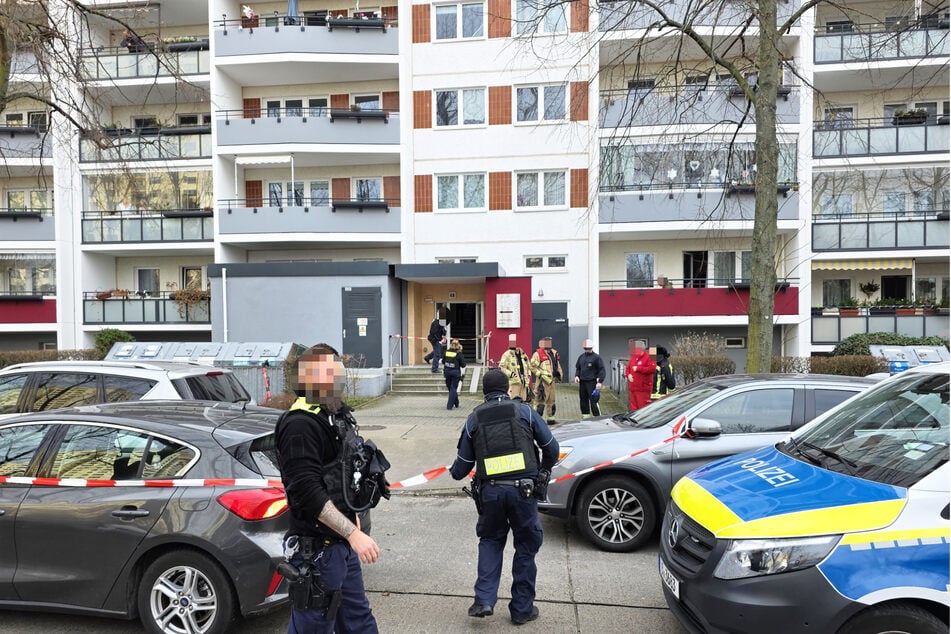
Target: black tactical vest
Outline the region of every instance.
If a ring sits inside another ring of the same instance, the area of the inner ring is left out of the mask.
[[[473,411],[476,421],[473,441],[476,463],[476,479],[508,478],[526,472],[536,472],[538,467],[538,458],[531,430],[521,422],[519,414],[519,402],[503,399],[486,402]]]

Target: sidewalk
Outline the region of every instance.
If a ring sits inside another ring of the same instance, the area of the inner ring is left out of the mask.
[[[399,395],[387,394],[360,407],[355,413],[363,436],[374,441],[384,453],[392,465],[386,476],[390,482],[397,482],[435,468],[450,465],[456,456],[456,445],[464,422],[473,409],[483,401],[481,390],[475,393],[467,391],[460,395],[460,408],[451,410],[446,409],[447,393],[431,395]],[[561,384],[556,391],[557,421],[580,419],[580,409],[577,388],[574,384]],[[464,483],[454,481],[445,473],[426,484],[411,488],[415,491],[454,488],[459,490]],[[612,394],[608,392],[601,397],[602,414],[610,414],[626,411]]]

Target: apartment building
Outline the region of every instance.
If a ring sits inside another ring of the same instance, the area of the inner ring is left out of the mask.
[[[0,348],[87,347],[100,327],[121,327],[142,340],[217,340],[328,341],[374,368],[419,361],[431,319],[442,316],[479,362],[498,358],[511,331],[526,349],[546,333],[570,360],[584,338],[594,338],[605,358],[624,358],[630,338],[671,347],[677,335],[691,330],[719,334],[743,368],[755,183],[755,117],[735,79],[670,30],[650,29],[658,17],[640,4],[578,1],[544,7],[528,0],[491,0],[352,6],[329,0],[256,3],[171,1],[164,3],[97,2],[107,17],[92,19],[78,42],[85,75],[76,87],[99,116],[104,128],[79,138],[45,109],[27,101],[5,111],[0,255],[3,265]],[[778,42],[784,70],[777,106],[779,169],[774,351],[798,357],[830,350],[839,339],[864,330],[947,336],[949,318],[920,304],[948,305],[949,78],[947,4],[856,1],[807,11]],[[753,47],[756,32],[741,4],[729,2],[693,17],[699,36],[735,46],[725,55],[755,85],[755,70],[736,50]],[[122,24],[131,25],[144,42],[124,45]],[[799,4],[780,2],[778,22],[791,16]],[[29,59],[21,60],[14,79],[29,82]],[[894,304],[914,302],[919,314],[904,315]],[[687,11],[680,1],[669,3],[671,16]],[[846,311],[853,298],[873,305]]]

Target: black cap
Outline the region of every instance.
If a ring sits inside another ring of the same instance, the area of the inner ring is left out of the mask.
[[[657,346],[656,349],[657,355],[666,357],[669,356],[667,349],[661,346]]]
[[[490,369],[485,374],[483,378],[483,391],[484,395],[488,395],[492,393],[507,393],[509,386],[509,379],[500,369]]]

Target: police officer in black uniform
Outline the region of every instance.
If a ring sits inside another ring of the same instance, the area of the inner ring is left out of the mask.
[[[389,465],[372,442],[359,437],[351,409],[340,400],[346,374],[337,351],[327,344],[319,344],[307,350],[300,358],[298,366],[299,399],[277,422],[275,432],[278,460],[290,512],[289,528],[284,542],[286,563],[278,570],[290,581],[292,610],[288,633],[313,634],[339,632],[373,633],[378,631],[364,588],[361,565],[376,562],[381,551],[374,540],[360,529],[357,511],[375,505],[381,496],[390,497],[383,473]]]
[[[458,339],[453,339],[449,346],[442,354],[443,370],[445,382],[449,393],[447,408],[449,410],[459,407],[458,389],[462,376],[462,368],[465,368],[466,364],[462,346]]]
[[[467,614],[475,618],[493,615],[499,587],[503,554],[508,532],[512,531],[515,550],[512,566],[513,579],[509,609],[512,623],[520,625],[536,619],[540,613],[534,604],[537,569],[534,558],[544,541],[537,507],[537,499],[544,499],[550,471],[559,456],[559,447],[544,420],[528,405],[508,397],[509,379],[501,370],[491,369],[483,377],[484,403],[476,408],[467,419],[458,444],[458,455],[450,469],[453,479],[460,480],[475,469],[472,492],[479,514],[476,529],[479,540],[478,574],[474,589],[475,599]]]

